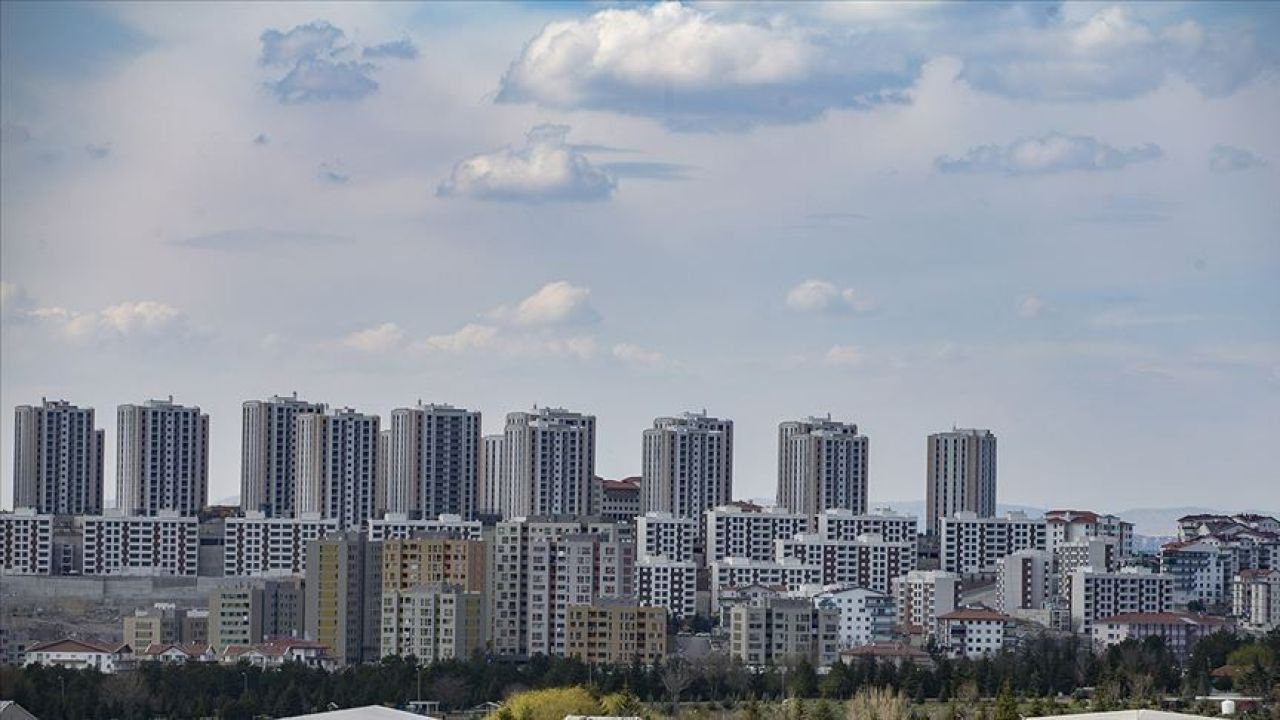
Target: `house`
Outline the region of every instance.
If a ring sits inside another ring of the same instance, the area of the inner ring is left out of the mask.
[[[900,666],[909,662],[921,667],[932,668],[934,663],[928,652],[905,644],[889,643],[881,643],[861,646],[841,651],[841,660],[847,665],[855,664],[864,658],[870,658],[880,662],[888,661]]]
[[[330,656],[328,647],[315,641],[295,639],[278,639],[264,643],[248,645],[230,645],[222,650],[221,662],[228,664],[242,662],[261,668],[279,667],[290,662],[296,662],[311,667],[329,669],[336,667],[336,660]]]
[[[1010,645],[1012,620],[1008,615],[984,608],[963,608],[939,616],[937,638],[939,644],[950,657],[966,657],[974,659],[998,653]]]
[[[1229,627],[1227,619],[1182,612],[1165,612],[1161,613],[1124,613],[1100,619],[1093,624],[1092,640],[1097,648],[1106,648],[1129,639],[1141,640],[1153,636],[1161,637],[1167,646],[1180,661],[1185,661],[1191,654],[1195,645],[1202,637]]]
[[[190,644],[178,644],[152,643],[136,655],[136,659],[140,662],[182,663],[187,662],[216,662],[218,658],[216,651],[209,645],[196,643]]]
[[[128,644],[107,644],[89,640],[66,638],[60,640],[38,643],[28,647],[25,656],[24,665],[39,665],[77,669],[94,669],[107,674],[131,667],[133,662],[133,652]]]

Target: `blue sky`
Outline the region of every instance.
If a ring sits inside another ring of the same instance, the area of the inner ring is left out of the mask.
[[[212,500],[239,492],[239,401],[284,392],[383,414],[421,399],[480,408],[492,433],[509,411],[550,403],[599,415],[599,471],[607,477],[639,472],[640,433],[655,416],[702,408],[737,421],[737,494],[772,496],[778,421],[821,412],[858,423],[871,439],[871,498],[885,500],[923,497],[925,435],[954,425],[990,427],[999,435],[1002,502],[1109,509],[1188,504],[1280,506],[1280,484],[1265,451],[1280,423],[1280,184],[1278,8],[1267,4],[841,4],[703,4],[3,4],[0,45],[0,278],[4,283],[0,389],[5,407],[55,396],[97,407],[108,434],[108,496],[114,492],[114,405],[170,394],[212,413]],[[11,499],[12,414],[0,413],[1,496]]]

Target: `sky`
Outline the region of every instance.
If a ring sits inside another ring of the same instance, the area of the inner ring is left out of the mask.
[[[998,435],[1000,502],[1107,510],[1184,505],[1280,508],[1280,472],[1269,451],[1280,422],[1280,6],[1266,3],[808,3],[574,4],[0,3],[0,468],[0,505],[12,503],[12,407],[55,397],[96,408],[107,437],[107,497],[115,496],[115,405],[171,396],[211,414],[211,501],[239,494],[240,402],[281,393],[382,415],[422,400],[481,409],[487,434],[500,431],[505,413],[550,404],[598,416],[597,472],[607,478],[639,474],[642,430],[656,417],[697,409],[736,421],[735,494],[771,498],[776,484],[776,424],[814,414],[855,422],[870,439],[870,498],[883,501],[924,497],[926,435],[956,426],[990,428]]]

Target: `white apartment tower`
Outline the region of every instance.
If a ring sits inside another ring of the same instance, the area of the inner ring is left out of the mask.
[[[843,508],[861,515],[867,511],[868,479],[868,437],[859,434],[856,424],[834,421],[828,418],[811,417],[805,420],[783,422],[779,425],[778,476],[777,500],[780,505],[794,512],[815,516],[830,508]]]
[[[974,512],[979,517],[993,517],[996,509],[997,438],[990,430],[972,429],[953,429],[953,431],[933,434],[928,437],[928,457],[926,497],[928,532],[937,535],[941,519],[962,511]]]
[[[594,481],[596,417],[556,408],[536,408],[529,412],[514,412],[507,415],[504,435],[500,493],[501,513],[506,518],[555,515],[583,515],[589,512]]]
[[[733,421],[708,416],[704,411],[700,413],[687,412],[675,417],[661,417],[654,420],[653,427],[644,431],[641,489],[641,512],[669,512],[675,517],[701,519],[704,512],[732,501],[733,449]]]
[[[373,415],[365,415],[347,407],[326,414],[314,413],[302,414],[297,417],[297,439],[295,516],[300,517],[309,513],[320,513],[323,518],[336,519],[341,529],[359,529],[378,514],[378,498],[380,417]]]
[[[193,517],[206,505],[208,486],[208,443],[209,417],[198,408],[175,404],[171,396],[166,400],[150,400],[141,405],[127,404],[118,406],[117,507],[126,515],[154,516],[161,511],[173,511],[183,517]]]
[[[295,514],[295,501],[296,417],[301,414],[325,412],[325,405],[300,400],[294,392],[291,396],[274,396],[265,400],[247,400],[242,405],[241,509],[246,512],[260,511],[267,517],[292,518]]]
[[[65,401],[43,399],[39,406],[25,405],[15,408],[14,475],[13,508],[32,508],[40,514],[58,514],[91,515],[101,513],[103,505],[104,432],[95,428],[94,409],[77,407]]]
[[[386,508],[388,512],[407,513],[418,517],[433,518],[443,514],[456,515],[469,519],[475,515],[482,456],[480,412],[436,404],[420,404],[416,407],[392,410],[389,446]]]

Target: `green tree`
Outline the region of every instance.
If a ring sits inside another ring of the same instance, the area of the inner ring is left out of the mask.
[[[994,720],[1020,720],[1020,715],[1018,709],[1018,703],[1013,691],[1011,683],[1007,680],[1002,687],[996,699],[996,703]]]

